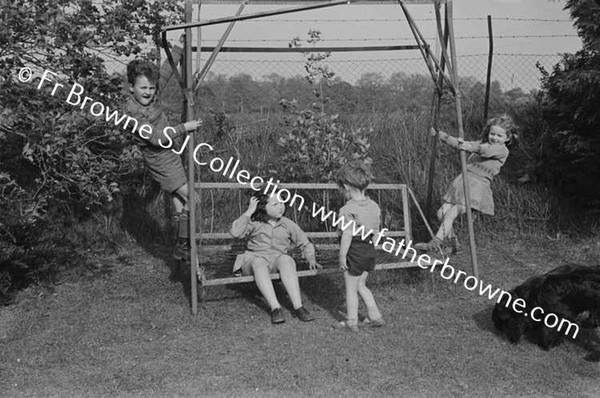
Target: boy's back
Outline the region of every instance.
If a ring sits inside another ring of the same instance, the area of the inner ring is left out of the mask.
[[[366,199],[362,200],[349,199],[346,203],[340,210],[340,216],[343,216],[345,221],[354,220],[357,226],[364,226],[366,232],[367,231],[371,230],[375,232],[379,231],[380,225],[380,219],[381,213],[379,205],[374,201],[367,197]]]

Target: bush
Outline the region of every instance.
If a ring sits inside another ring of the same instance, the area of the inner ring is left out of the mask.
[[[174,2],[105,1],[100,4],[68,0],[3,2],[0,29],[0,127],[0,179],[3,191],[0,200],[0,292],[3,301],[11,295],[10,291],[57,269],[58,264],[74,264],[68,259],[77,253],[66,238],[67,229],[75,224],[93,218],[94,213],[107,211],[120,187],[127,186],[129,177],[140,171],[140,157],[123,131],[90,115],[88,108],[82,110],[66,102],[68,90],[76,83],[84,87],[86,95],[112,109],[119,109],[121,100],[121,77],[107,75],[102,54],[117,56],[143,55],[140,43],[159,40],[158,33],[163,25],[178,21],[182,14],[181,7]],[[47,82],[38,89],[38,82],[44,70],[50,71],[61,86],[53,93],[54,82]],[[31,68],[34,78],[27,83],[18,79],[21,68]],[[157,54],[144,54],[151,58]]]

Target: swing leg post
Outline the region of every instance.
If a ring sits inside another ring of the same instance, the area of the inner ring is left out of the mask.
[[[457,117],[458,133],[460,139],[464,139],[464,132],[462,114],[461,95],[459,87],[456,54],[456,50],[453,23],[453,7],[452,0],[448,0],[446,4],[446,21],[448,25],[450,43],[452,71],[452,78],[455,91],[455,105]],[[465,199],[467,219],[470,242],[470,252],[472,261],[473,275],[478,279],[478,270],[475,239],[470,200],[467,171],[466,166],[466,155],[464,151],[460,151],[461,166],[463,179],[463,184]]]
[[[190,258],[190,275],[191,293],[190,291],[192,313],[196,315],[198,310],[197,289],[198,288],[197,269],[198,260],[197,255],[196,226],[196,205],[194,184],[195,178],[195,165],[193,155],[193,151],[188,150],[188,204],[190,215],[189,219]],[[185,100],[185,120],[189,121],[194,119],[194,105],[192,91],[192,28],[186,28],[185,32],[183,73],[186,93]],[[192,5],[191,0],[186,0],[185,7],[185,16],[186,22],[191,22],[192,16]],[[194,131],[188,132],[190,149],[195,146],[194,139]]]
[[[442,28],[440,8],[439,2],[435,2],[435,10],[438,34],[440,38],[441,51],[442,55],[440,63],[440,69],[438,72],[438,78],[432,101],[432,128],[439,129],[439,115],[443,93],[444,79],[444,70],[447,65],[448,53],[447,55],[448,39],[448,24],[445,18],[444,28]],[[435,167],[438,141],[436,136],[432,142],[432,151],[429,168],[427,195],[425,208],[426,214],[432,214],[432,204],[433,186],[435,174]]]

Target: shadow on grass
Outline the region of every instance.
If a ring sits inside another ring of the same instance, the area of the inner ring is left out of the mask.
[[[474,314],[472,317],[477,327],[484,332],[490,332],[494,334],[498,339],[505,339],[502,332],[497,329],[494,325],[492,318],[492,313],[494,306],[487,306],[484,309]]]
[[[168,239],[173,233],[172,228],[169,223],[171,213],[169,199],[156,183],[144,183],[127,191],[123,199],[123,210],[122,225],[125,231],[150,255],[163,261],[170,269],[170,280],[176,282],[182,282],[180,275],[180,263],[172,258],[172,239]],[[189,299],[189,282],[187,287],[182,283],[183,290]]]
[[[311,313],[318,308],[325,311],[332,319],[340,320],[344,319],[346,309],[344,280],[341,272],[299,278],[300,287],[303,303]],[[202,261],[201,262],[207,280],[233,277],[232,269],[237,255],[245,251],[245,242],[228,240],[218,245],[200,247]],[[254,282],[241,282],[223,285],[199,286],[198,294],[200,303],[243,299],[269,314],[270,307],[262,296]],[[377,289],[381,288],[394,290],[399,286],[417,287],[430,284],[432,293],[436,290],[430,275],[417,268],[402,269],[375,271],[369,275],[368,286]],[[337,257],[338,253],[334,250],[324,250],[318,252],[317,259],[322,266],[327,269],[337,269],[338,264]],[[276,295],[282,307],[293,313],[293,306],[281,281],[273,279],[273,284]],[[183,267],[177,270],[178,280],[182,283],[186,297],[191,298],[191,280],[189,262]],[[307,270],[309,265],[295,254],[298,270]],[[364,317],[359,314],[360,319]]]

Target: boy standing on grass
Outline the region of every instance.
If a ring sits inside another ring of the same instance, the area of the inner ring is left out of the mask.
[[[158,99],[158,83],[160,76],[158,68],[151,62],[140,60],[134,60],[127,65],[127,76],[129,84],[130,96],[125,105],[125,113],[131,117],[136,119],[138,123],[138,128],[134,135],[140,148],[147,167],[153,179],[158,182],[163,189],[172,195],[175,212],[174,220],[177,230],[177,239],[173,254],[174,258],[181,260],[189,258],[189,228],[188,187],[187,180],[181,159],[172,149],[173,140],[183,136],[188,132],[199,128],[202,124],[201,120],[190,121],[165,129],[170,126],[163,106]],[[151,126],[151,132],[139,127],[146,125]]]
[[[347,320],[332,324],[335,329],[358,331],[358,319],[359,295],[367,306],[368,316],[363,323],[377,328],[386,324],[378,308],[372,293],[366,284],[369,273],[374,270],[376,254],[372,236],[379,231],[381,211],[379,205],[364,194],[373,177],[367,165],[360,161],[354,161],[344,165],[337,174],[337,182],[347,202],[340,210],[339,214],[344,220],[342,224],[348,226],[341,232],[340,245],[339,264],[344,273],[346,296]],[[361,235],[353,236],[353,230],[357,230],[362,226],[365,231],[372,230],[371,234],[363,240]],[[351,219],[356,226],[348,224]]]

